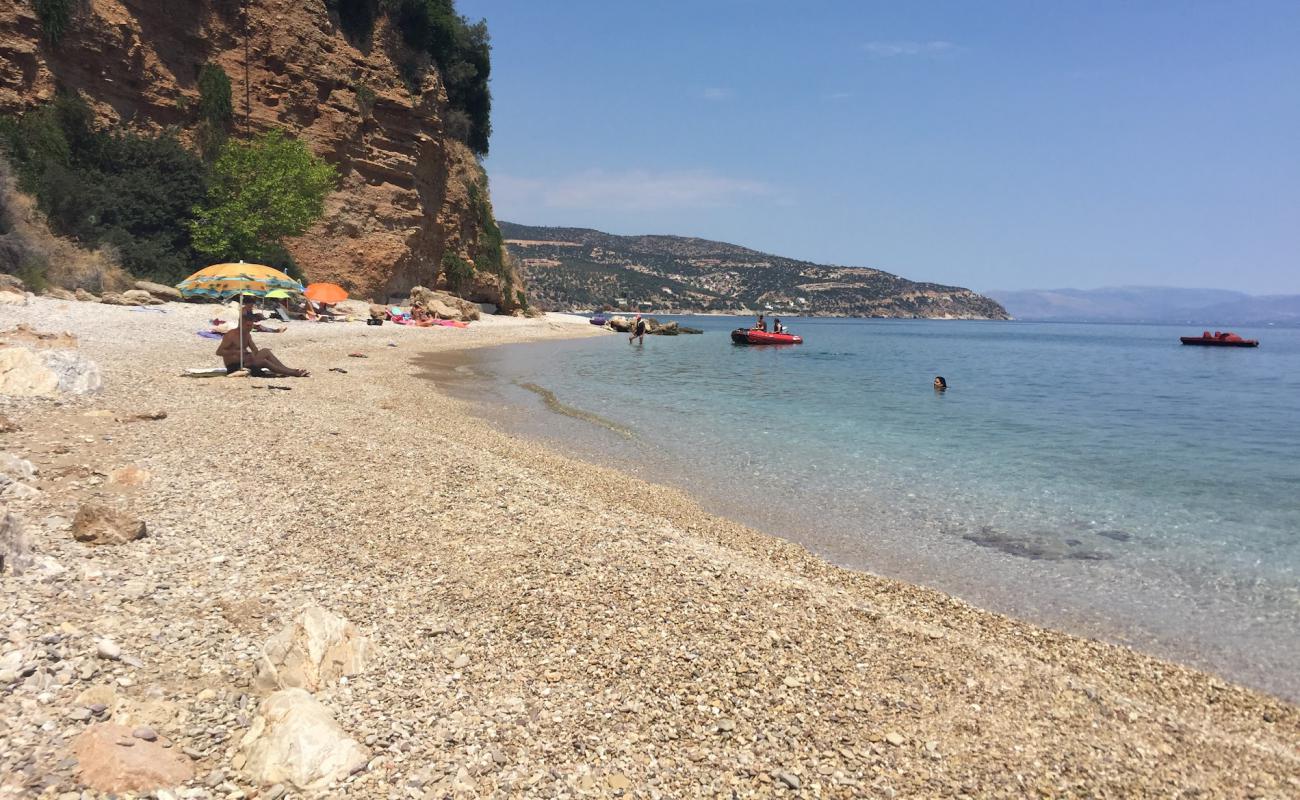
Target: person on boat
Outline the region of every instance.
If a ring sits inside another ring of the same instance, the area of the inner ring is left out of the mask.
[[[773,333],[786,333],[786,330],[779,318],[775,318],[773,324]]]
[[[945,378],[942,376],[935,376],[933,383],[933,387],[936,392],[944,392],[947,388],[947,384]]]
[[[629,343],[639,339],[639,343],[643,344],[646,331],[646,322],[640,314],[637,314],[634,321],[629,339]]]
[[[251,336],[255,323],[254,314],[241,314],[239,324],[223,335],[216,353],[222,359],[228,375],[241,369],[248,369],[251,374],[268,374],[279,377],[308,377],[310,373],[306,370],[288,368],[270,350],[257,347]]]
[[[760,313],[756,323],[753,329],[765,332],[767,331],[767,325],[764,314]]]

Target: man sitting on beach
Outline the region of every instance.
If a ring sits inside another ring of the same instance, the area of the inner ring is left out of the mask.
[[[293,369],[286,366],[268,349],[257,348],[251,336],[257,318],[251,313],[242,313],[239,325],[223,334],[216,354],[222,359],[228,374],[244,368],[254,374],[265,373],[279,377],[309,377],[308,370]],[[241,345],[243,356],[241,365]]]

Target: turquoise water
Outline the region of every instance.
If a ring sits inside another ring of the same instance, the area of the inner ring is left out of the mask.
[[[789,320],[806,344],[779,348],[733,346],[726,333],[742,320],[693,316],[682,320],[707,331],[703,336],[651,337],[640,347],[620,336],[486,350],[473,368],[491,378],[487,413],[520,433],[548,438],[586,457],[634,468],[649,479],[685,487],[712,509],[805,545],[838,563],[941,588],[978,604],[1077,632],[1141,647],[1296,699],[1300,693],[1300,449],[1300,329],[1239,330],[1264,342],[1257,350],[1183,347],[1176,337],[1196,332],[1171,327],[932,321]],[[632,430],[630,438],[592,423],[551,413],[525,382],[550,390],[560,402]],[[930,386],[934,375],[946,376],[950,389],[939,395]]]

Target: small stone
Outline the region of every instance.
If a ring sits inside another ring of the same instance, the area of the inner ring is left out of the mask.
[[[906,740],[904,736],[896,732],[890,732],[885,735],[885,741],[894,746],[902,746]]]
[[[461,669],[465,667],[470,663],[470,659],[468,655],[462,653],[454,659],[451,665],[453,669]]]
[[[75,721],[84,721],[89,720],[94,712],[90,709],[85,707],[78,707],[71,710],[68,714],[69,718]]]
[[[727,717],[719,721],[718,726],[719,731],[724,732],[732,732],[735,728],[735,722]]]
[[[110,660],[118,660],[121,656],[121,648],[116,643],[109,639],[104,638],[97,641],[96,646],[97,655],[102,658]]]
[[[286,793],[286,787],[282,784],[275,784],[266,791],[262,796],[268,800],[277,800]]]
[[[611,790],[618,791],[622,791],[628,789],[632,783],[623,773],[614,773],[606,777],[606,783]]]
[[[158,734],[152,728],[145,726],[136,728],[132,732],[132,736],[136,738],[151,742],[157,740]]]
[[[798,790],[801,784],[799,778],[792,773],[783,771],[777,773],[775,778],[791,790]]]

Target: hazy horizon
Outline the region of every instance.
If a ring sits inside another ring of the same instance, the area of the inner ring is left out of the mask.
[[[516,0],[460,0],[463,14],[488,18],[493,38],[494,136],[486,164],[499,217],[524,224],[587,227],[622,235],[658,233],[714,239],[806,261],[872,267],[926,282],[1017,290],[1067,286],[1087,289],[1134,284],[1218,288],[1255,294],[1300,293],[1300,159],[1294,155],[1300,117],[1289,77],[1300,73],[1300,6],[1283,2],[1044,5],[1031,3],[866,5],[835,0],[797,8],[764,0],[718,0],[700,5],[674,2],[647,7],[589,1],[541,6]]]

